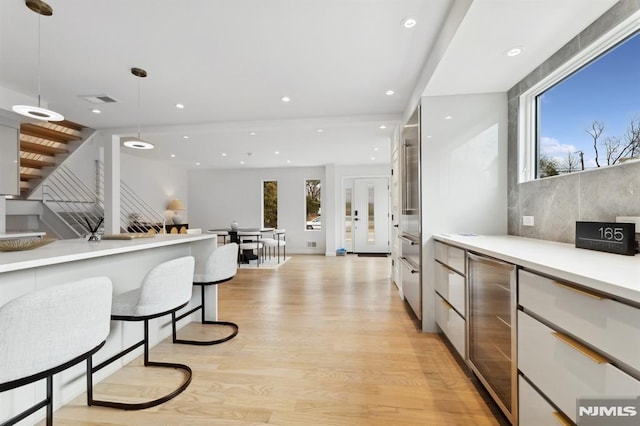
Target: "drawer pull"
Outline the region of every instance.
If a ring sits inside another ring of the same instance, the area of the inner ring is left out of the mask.
[[[586,290],[576,288],[557,281],[553,281],[554,284],[566,289],[597,300],[601,300],[606,299],[605,297],[597,293],[596,293]]]
[[[448,309],[453,309],[453,306],[446,301],[446,300],[441,298],[440,300],[443,305]]]
[[[568,419],[567,419],[565,415],[555,410],[552,414],[558,423],[563,426],[573,426],[573,423]]]
[[[552,332],[552,335],[565,343],[581,353],[595,362],[599,364],[605,364],[610,362],[609,360],[581,343],[566,335],[562,333],[558,332]]]

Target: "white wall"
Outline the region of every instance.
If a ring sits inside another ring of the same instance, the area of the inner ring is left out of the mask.
[[[324,253],[326,229],[319,231],[306,231],[305,179],[320,179],[325,184],[325,167],[309,167],[307,168],[275,168],[219,170],[192,170],[188,172],[189,179],[188,189],[189,197],[190,226],[204,229],[221,228],[228,228],[233,220],[237,221],[240,227],[262,227],[262,181],[273,180],[278,181],[278,228],[286,228],[287,249],[288,253]],[[322,211],[323,215],[330,213],[325,210],[326,189],[323,188]],[[316,248],[307,247],[310,241],[316,241]]]
[[[423,331],[432,332],[436,330],[434,319],[434,252],[433,234],[446,233],[507,234],[507,93],[486,94],[428,97],[422,97],[421,133],[422,141],[421,161],[422,205],[422,249]],[[453,116],[449,121],[443,118],[448,115]]]
[[[163,162],[152,160],[130,155],[125,152],[128,148],[123,147],[121,153],[121,179],[154,210],[163,215],[170,200],[176,198],[182,200],[187,210],[179,213],[183,219],[183,223],[188,223],[190,228],[199,227],[191,225],[190,218],[190,213],[188,183],[188,172],[186,168],[174,164],[169,161]]]
[[[121,169],[121,179],[154,210],[161,214],[165,212],[168,202],[174,198],[180,198],[188,207],[187,169],[168,162],[162,162],[131,155],[127,153],[128,148],[121,147],[120,165]],[[95,161],[101,158],[100,149],[107,143],[111,143],[112,134],[100,132],[96,137],[84,144],[76,150],[65,164],[90,188],[95,189],[96,166]],[[182,212],[184,223],[188,223],[189,210]]]

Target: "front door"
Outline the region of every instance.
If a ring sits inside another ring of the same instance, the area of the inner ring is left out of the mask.
[[[388,178],[354,178],[353,207],[353,253],[389,253],[389,193]]]

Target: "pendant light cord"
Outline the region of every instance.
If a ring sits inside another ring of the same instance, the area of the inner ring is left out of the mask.
[[[138,138],[139,142],[141,140],[140,136],[141,118],[141,99],[140,92],[141,94],[140,83],[141,77],[138,77]]]
[[[41,50],[41,16],[42,15],[38,14],[38,58],[37,69],[38,101],[38,106],[40,109],[41,105]]]

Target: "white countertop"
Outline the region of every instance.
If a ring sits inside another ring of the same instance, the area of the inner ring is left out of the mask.
[[[81,260],[148,249],[209,239],[217,238],[216,234],[166,234],[156,236],[152,238],[145,238],[129,240],[103,240],[99,242],[89,242],[84,239],[71,239],[55,241],[45,246],[30,250],[9,252],[0,252],[0,273]]]
[[[628,256],[575,248],[572,244],[561,243],[513,236],[479,236],[450,234],[436,234],[434,239],[509,262],[536,271],[556,277],[600,291],[616,297],[640,303],[640,255]]]

